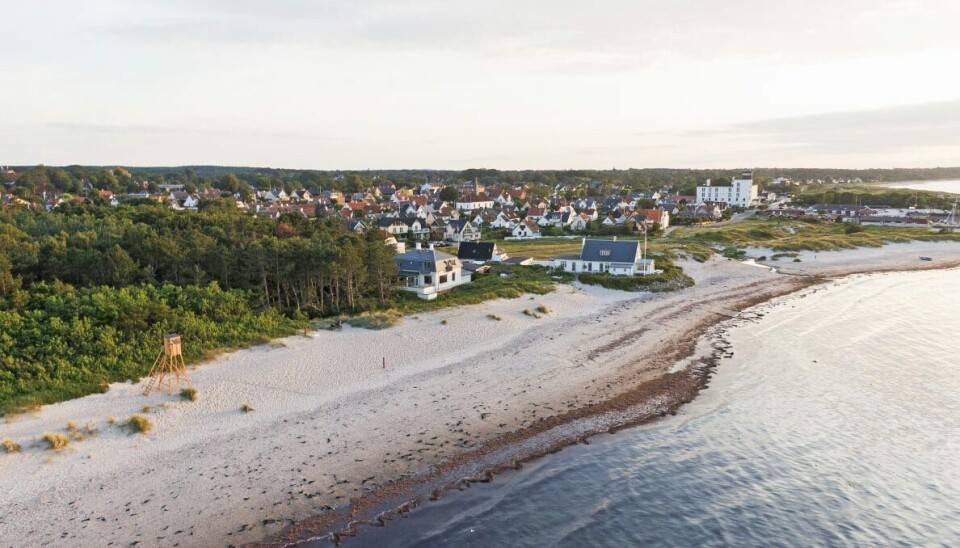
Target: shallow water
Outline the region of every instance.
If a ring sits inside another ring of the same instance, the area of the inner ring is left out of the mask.
[[[938,181],[917,181],[893,183],[884,185],[895,188],[907,188],[917,190],[944,192],[960,194],[960,180],[942,180]]]
[[[736,355],[723,360],[709,388],[677,415],[648,425],[593,438],[591,444],[572,447],[485,483],[425,504],[406,517],[394,519],[385,528],[363,527],[360,536],[346,540],[345,546],[491,546],[766,545],[960,545],[960,270],[857,276],[761,307],[762,319],[732,328],[727,335]]]

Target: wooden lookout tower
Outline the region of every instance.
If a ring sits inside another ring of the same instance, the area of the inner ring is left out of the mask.
[[[175,392],[182,384],[190,385],[189,377],[182,354],[182,346],[181,337],[176,334],[168,334],[163,337],[163,347],[152,366],[144,392],[147,396],[154,390],[166,390],[171,393]]]

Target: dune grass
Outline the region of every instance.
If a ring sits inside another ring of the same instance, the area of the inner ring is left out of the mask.
[[[6,453],[16,453],[21,451],[21,445],[9,438],[4,438],[0,441],[0,445]]]
[[[48,449],[56,451],[60,451],[64,449],[69,445],[71,440],[67,435],[61,433],[47,432],[43,434],[43,439],[48,445]]]
[[[193,402],[198,399],[198,393],[196,389],[192,387],[187,387],[180,390],[180,395],[181,399],[186,400]]]
[[[132,432],[146,434],[153,430],[153,423],[146,417],[139,414],[132,415],[127,421],[126,425]]]
[[[780,253],[804,251],[826,251],[872,247],[879,247],[888,243],[918,241],[960,241],[960,232],[946,232],[924,228],[881,226],[857,226],[851,230],[851,224],[809,219],[798,220],[768,219],[754,217],[737,224],[714,228],[682,228],[674,232],[670,239],[674,242],[691,242],[719,249],[754,247],[766,247]]]

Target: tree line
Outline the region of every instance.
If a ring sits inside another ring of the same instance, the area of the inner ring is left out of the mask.
[[[108,286],[121,287],[142,284],[205,285],[213,281],[225,290],[238,289],[249,293],[252,305],[317,316],[375,308],[387,301],[396,274],[392,248],[386,245],[380,233],[374,230],[364,235],[347,231],[338,218],[308,219],[292,214],[275,219],[246,215],[227,204],[187,213],[173,211],[159,204],[146,203],[134,206],[61,206],[51,213],[18,209],[2,212],[0,221],[0,292],[9,293],[15,286],[57,281],[80,287]]]

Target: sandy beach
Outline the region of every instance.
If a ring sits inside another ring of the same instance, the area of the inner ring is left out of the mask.
[[[193,403],[172,395],[143,396],[140,385],[115,384],[105,393],[45,407],[36,412],[7,418],[0,433],[23,445],[22,453],[0,454],[0,545],[119,546],[223,546],[265,542],[277,545],[356,519],[371,520],[395,501],[432,492],[465,476],[508,465],[596,432],[642,421],[671,410],[693,397],[706,378],[690,373],[723,349],[706,347],[701,337],[708,329],[755,304],[849,273],[960,266],[960,243],[911,243],[840,252],[802,253],[800,263],[786,258],[763,267],[715,257],[703,264],[685,260],[681,265],[697,281],[695,287],[667,294],[628,293],[587,286],[561,286],[552,294],[497,301],[405,318],[399,326],[378,332],[345,327],[342,332],[322,331],[224,355],[190,371],[199,399]],[[39,442],[45,431],[65,432],[68,421],[97,430],[58,453]],[[155,425],[149,435],[132,434],[118,424],[134,413],[144,413]],[[542,305],[550,310],[538,319],[523,313]]]

